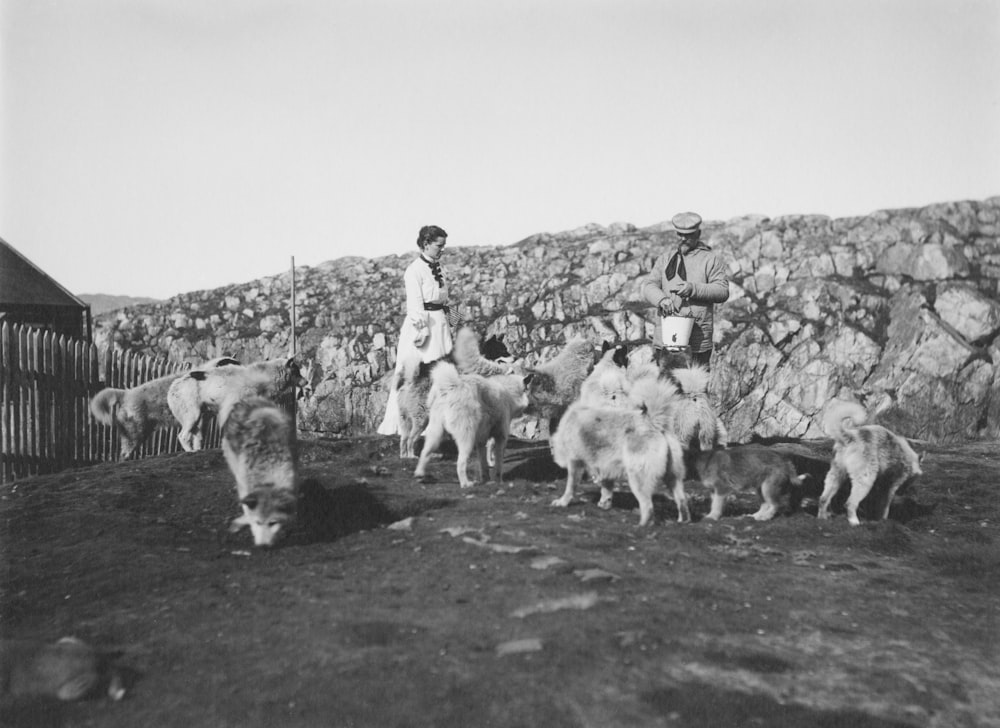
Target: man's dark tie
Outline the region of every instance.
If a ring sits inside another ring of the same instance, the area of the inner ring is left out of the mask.
[[[686,269],[683,255],[680,250],[677,250],[667,263],[665,274],[668,281],[673,279],[676,275],[682,280],[686,280]]]

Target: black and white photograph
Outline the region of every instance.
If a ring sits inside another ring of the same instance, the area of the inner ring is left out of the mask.
[[[971,0],[0,0],[0,725],[16,728],[312,728],[1000,728],[1000,1]]]

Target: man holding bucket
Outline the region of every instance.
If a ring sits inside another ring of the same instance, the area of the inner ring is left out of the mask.
[[[671,221],[679,237],[677,250],[659,255],[642,286],[643,294],[649,302],[657,307],[659,315],[663,318],[662,325],[657,327],[653,343],[656,348],[675,348],[690,347],[691,359],[695,363],[709,367],[713,346],[713,304],[725,302],[729,296],[729,284],[723,263],[717,254],[701,241],[701,216],[692,212],[683,212],[674,216]],[[677,325],[688,323],[673,317],[692,319],[689,338],[684,340],[686,326]],[[672,339],[664,342],[664,331]]]

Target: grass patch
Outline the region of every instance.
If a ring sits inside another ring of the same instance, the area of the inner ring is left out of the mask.
[[[937,572],[949,577],[973,580],[986,579],[994,579],[997,573],[1000,573],[1000,552],[992,542],[991,538],[985,542],[964,540],[951,542],[931,548],[925,555],[927,561]]]

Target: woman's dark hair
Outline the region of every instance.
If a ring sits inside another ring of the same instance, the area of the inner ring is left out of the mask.
[[[441,237],[447,238],[447,232],[440,227],[433,225],[429,225],[421,228],[418,235],[417,242],[418,247],[423,250],[427,244]]]

